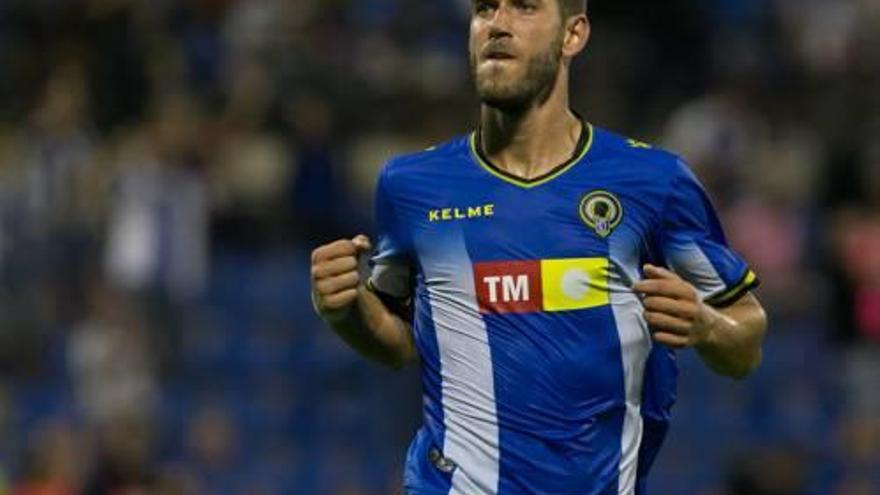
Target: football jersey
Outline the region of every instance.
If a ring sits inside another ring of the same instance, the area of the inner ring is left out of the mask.
[[[585,123],[573,157],[542,177],[524,181],[497,168],[481,153],[479,131],[420,153],[394,158],[381,170],[376,192],[377,248],[371,262],[370,286],[382,297],[411,301],[413,335],[419,352],[423,391],[423,424],[408,449],[403,482],[406,495],[600,495],[644,493],[644,479],[663,441],[674,401],[677,369],[671,349],[652,342],[640,297],[632,289],[647,262],[669,267],[692,284],[704,300],[717,306],[732,303],[758,283],[755,274],[727,244],[719,220],[701,185],[684,163],[674,155]]]

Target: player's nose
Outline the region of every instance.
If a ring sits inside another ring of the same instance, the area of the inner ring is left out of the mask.
[[[510,7],[505,3],[501,3],[495,10],[493,15],[488,21],[490,38],[496,38],[511,35],[511,30],[510,24],[511,22],[511,16]]]

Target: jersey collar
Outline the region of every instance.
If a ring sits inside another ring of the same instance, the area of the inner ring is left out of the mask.
[[[470,149],[475,161],[488,172],[500,179],[517,186],[528,189],[542,185],[560,176],[572,168],[584,158],[592,147],[595,132],[593,126],[575,113],[582,122],[582,130],[572,156],[566,161],[540,176],[529,179],[522,178],[503,170],[492,163],[483,151],[481,132],[479,128],[471,134],[469,141]]]

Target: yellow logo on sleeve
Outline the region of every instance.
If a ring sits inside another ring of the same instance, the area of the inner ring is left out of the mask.
[[[652,146],[644,142],[634,139],[629,138],[631,139],[627,139],[627,143],[630,147],[640,149],[650,149],[653,147]]]
[[[590,308],[609,304],[609,297],[607,277],[608,265],[608,258],[574,258],[570,259],[541,260],[542,289],[545,311],[564,311]]]

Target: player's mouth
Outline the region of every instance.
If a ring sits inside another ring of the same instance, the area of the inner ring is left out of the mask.
[[[509,52],[504,50],[496,49],[492,49],[485,51],[483,56],[484,60],[496,61],[503,60],[510,60],[515,58],[515,56]]]

